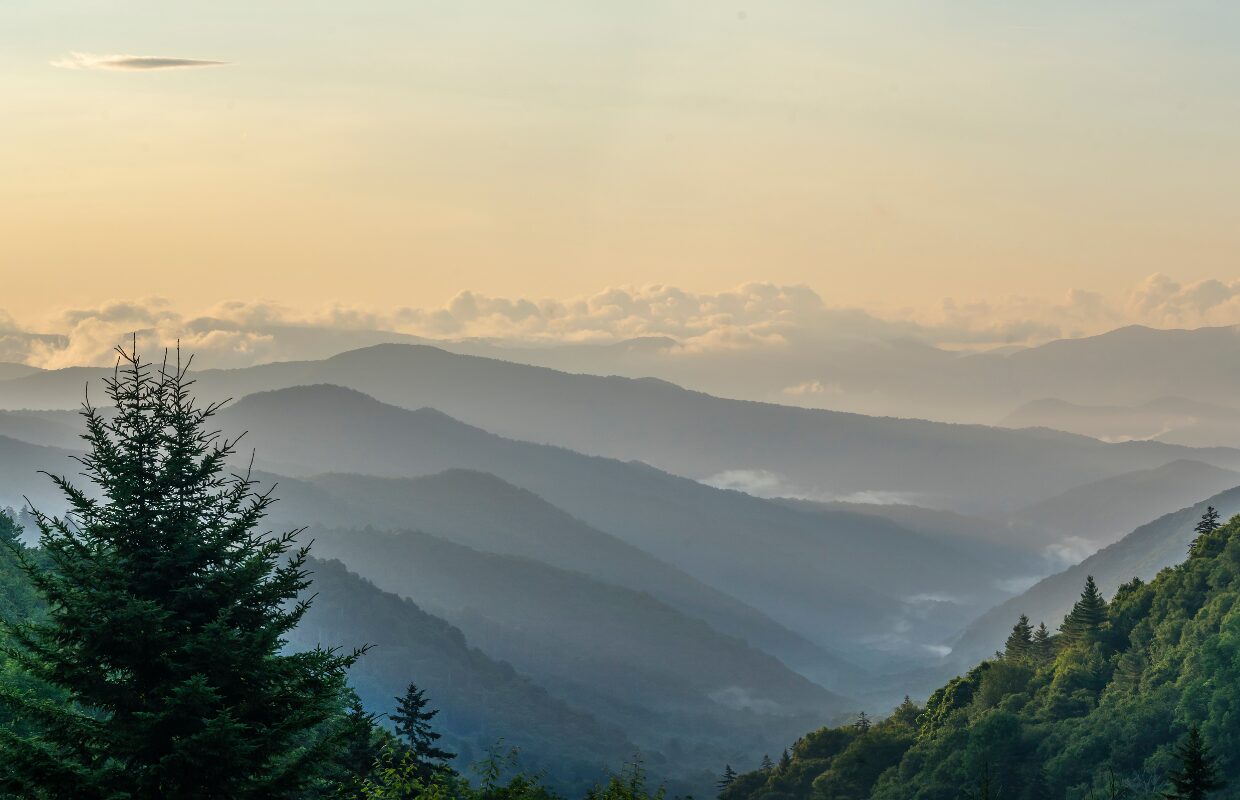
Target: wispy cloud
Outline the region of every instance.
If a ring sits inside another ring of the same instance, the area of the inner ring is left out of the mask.
[[[94,69],[128,71],[143,71],[210,67],[225,65],[229,63],[223,61],[157,56],[116,54],[104,55],[76,52],[71,52],[69,55],[52,61],[53,66],[69,69]]]

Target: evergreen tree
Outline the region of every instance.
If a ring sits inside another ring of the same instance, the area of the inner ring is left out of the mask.
[[[1200,520],[1196,525],[1194,529],[1197,534],[1202,535],[1212,533],[1221,527],[1220,514],[1213,506],[1208,506]]]
[[[737,774],[730,764],[726,764],[720,780],[717,782],[716,787],[721,793],[731,786],[736,779]]]
[[[859,732],[863,734],[867,733],[870,730],[872,723],[868,715],[864,711],[860,711],[854,722],[854,728]]]
[[[1037,659],[1042,662],[1049,661],[1053,653],[1053,643],[1051,639],[1051,635],[1044,622],[1040,622],[1039,626],[1032,634],[1032,650]]]
[[[1210,541],[1210,535],[1222,527],[1219,512],[1212,506],[1208,506],[1206,511],[1193,529],[1197,535],[1189,546],[1189,557],[1206,555],[1206,543]]]
[[[22,548],[9,548],[50,610],[44,620],[4,624],[10,639],[5,652],[19,668],[67,696],[68,705],[45,704],[9,687],[0,690],[0,699],[30,732],[0,729],[0,788],[26,798],[273,798],[302,796],[333,746],[347,667],[359,656],[321,649],[295,654],[283,654],[284,638],[308,609],[308,600],[295,600],[311,583],[304,568],[307,549],[293,546],[298,531],[264,535],[257,527],[273,501],[269,493],[256,493],[251,479],[224,472],[237,444],[207,427],[220,405],[196,405],[186,367],[152,369],[133,352],[121,354],[105,389],[116,409],[108,414],[84,403],[87,451],[79,462],[96,491],[89,493],[63,477],[51,476],[71,508],[63,520],[34,511],[41,544],[38,561]]]
[[[1092,640],[1106,620],[1107,605],[1098,588],[1092,575],[1089,575],[1080,597],[1069,614],[1065,618],[1061,631],[1067,640],[1073,643]]]
[[[1168,800],[1203,800],[1209,793],[1223,787],[1224,783],[1201,735],[1198,727],[1194,725],[1183,743],[1175,751],[1181,766],[1169,774],[1168,778],[1172,786],[1172,791],[1163,795]]]
[[[784,749],[777,766],[777,771],[781,774],[785,773],[791,765],[791,758],[788,750]]]
[[[17,520],[17,514],[10,508],[0,510],[0,547],[7,545],[15,545],[19,543],[21,535],[23,531]]]
[[[767,753],[764,755],[760,764],[760,770],[764,772],[769,772],[774,769],[774,764]]]
[[[426,770],[432,770],[441,766],[443,762],[455,757],[454,753],[439,748],[435,743],[441,738],[440,734],[431,728],[431,720],[439,713],[437,709],[427,709],[429,701],[425,696],[424,690],[416,688],[416,684],[410,683],[404,696],[397,698],[397,712],[389,716],[394,724],[397,736],[404,740],[415,761]]]
[[[909,695],[905,695],[903,701],[894,710],[890,717],[893,722],[903,725],[908,728],[915,730],[917,726],[917,720],[923,710],[914,703],[911,699]]]
[[[340,725],[340,740],[327,781],[344,790],[346,794],[369,778],[385,750],[391,743],[391,734],[376,725],[378,715],[367,712],[355,692],[349,691],[347,697],[347,711]]]
[[[1006,642],[1004,652],[1004,658],[1008,660],[1021,661],[1027,660],[1034,653],[1033,631],[1028,618],[1025,614],[1021,614]]]

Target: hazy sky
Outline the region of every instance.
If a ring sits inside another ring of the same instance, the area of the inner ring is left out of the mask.
[[[937,306],[943,298],[1061,297],[1070,287],[1114,294],[1159,271],[1184,282],[1235,277],[1240,228],[1240,3],[1228,2],[681,2],[271,1],[6,0],[0,4],[0,101],[0,307],[19,320],[40,319],[54,309],[157,294],[194,309],[233,297],[291,304],[436,307],[466,288],[495,296],[575,297],[610,286],[661,283],[709,293],[755,280],[808,285],[830,305]],[[180,58],[227,62],[216,66],[177,66]]]

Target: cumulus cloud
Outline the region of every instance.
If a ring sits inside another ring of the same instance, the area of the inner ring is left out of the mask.
[[[211,60],[158,56],[114,54],[100,55],[78,52],[72,52],[66,56],[52,61],[53,66],[69,69],[94,69],[128,71],[145,71],[209,67],[226,65],[230,62]]]
[[[391,315],[398,328],[429,336],[458,337],[497,337],[536,342],[579,342],[604,341],[660,335],[676,339],[685,353],[709,349],[744,349],[784,345],[787,334],[806,327],[823,325],[840,313],[826,307],[818,295],[805,286],[779,286],[767,283],[749,283],[726,292],[702,294],[662,285],[610,288],[591,296],[566,300],[493,297],[473,292],[462,292],[438,309],[403,308]],[[835,320],[836,326],[843,331],[842,320]]]
[[[1160,273],[1149,276],[1130,292],[1128,305],[1131,315],[1141,321],[1158,326],[1175,326],[1228,325],[1240,322],[1240,280],[1226,281],[1211,279],[1182,284]]]
[[[324,331],[375,331],[449,341],[478,340],[534,346],[570,343],[607,343],[640,338],[666,341],[654,349],[671,364],[713,354],[772,354],[796,363],[824,363],[827,354],[866,344],[906,341],[950,349],[977,350],[1003,345],[1035,345],[1051,339],[1096,334],[1128,323],[1184,327],[1240,323],[1240,281],[1212,280],[1183,284],[1157,274],[1112,298],[1076,289],[1053,301],[1016,297],[979,300],[948,299],[933,308],[882,315],[859,309],[834,306],[807,286],[748,283],[723,292],[701,293],[664,285],[609,288],[592,295],[566,299],[509,298],[465,291],[438,307],[409,307],[381,310],[342,305],[295,309],[272,303],[234,300],[192,313],[160,298],[130,299],[63,311],[39,327],[50,335],[40,339],[13,339],[22,326],[0,314],[0,333],[8,333],[7,357],[45,367],[107,363],[113,345],[136,330],[142,344],[165,346],[179,340],[202,351],[202,361],[237,366],[268,359],[317,357],[282,344],[272,330],[291,326]],[[784,402],[805,403],[832,402],[845,388],[835,376],[806,369],[770,390]]]

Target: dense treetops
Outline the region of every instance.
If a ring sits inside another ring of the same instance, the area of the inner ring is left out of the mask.
[[[1199,799],[1240,789],[1240,547],[1240,516],[1223,525],[1207,512],[1187,560],[1146,584],[1137,579],[1123,586],[1108,603],[1090,578],[1056,634],[1022,616],[1014,625],[1003,652],[935,691],[922,709],[907,701],[888,718],[876,723],[818,730],[795,743],[790,763],[734,776],[719,795],[725,800],[792,798],[903,800],[946,800],[964,797],[1037,800],[1041,798],[1153,800],[1158,797]]]

